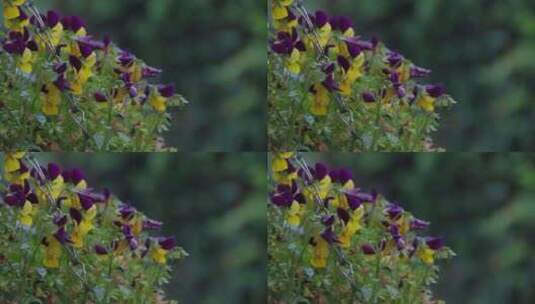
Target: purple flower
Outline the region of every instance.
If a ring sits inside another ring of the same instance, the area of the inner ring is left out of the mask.
[[[53,10],[51,10],[47,12],[46,21],[46,25],[50,28],[54,28],[59,22],[60,18],[59,14],[55,11]]]
[[[121,205],[118,209],[118,211],[120,215],[123,219],[128,220],[136,213],[136,209],[133,207],[127,204],[121,204]]]
[[[320,234],[322,238],[328,242],[330,244],[332,244],[339,241],[338,240],[337,237],[332,228],[332,226],[330,226],[327,228]]]
[[[61,244],[72,243],[72,242],[65,230],[65,228],[66,227],[62,226],[54,233],[54,236]]]
[[[337,208],[337,214],[339,218],[347,224],[350,218],[350,216],[348,212],[345,209],[341,208]]]
[[[416,231],[420,230],[424,230],[428,227],[430,223],[416,218],[415,218],[411,220],[410,225],[410,229]]]
[[[391,52],[388,54],[386,59],[391,67],[395,68],[399,67],[403,60],[403,56],[397,52],[393,51],[389,51]]]
[[[158,240],[158,242],[161,248],[168,251],[172,249],[176,246],[176,241],[174,237],[160,237]]]
[[[47,179],[52,181],[53,180],[54,180],[60,175],[62,171],[60,166],[54,163],[50,163],[48,164],[47,175]]]
[[[158,69],[148,66],[147,66],[143,68],[142,72],[142,76],[144,77],[148,77],[148,78],[152,77],[156,77],[160,75],[162,71],[163,70]]]
[[[371,244],[365,244],[361,246],[361,248],[362,252],[366,255],[374,255],[376,252],[374,248]]]
[[[424,77],[430,74],[431,72],[431,70],[423,68],[417,66],[413,66],[412,68],[411,66],[410,73],[411,77],[415,78]]]
[[[62,214],[57,214],[53,219],[53,223],[58,226],[64,226],[67,222],[67,216]]]
[[[438,85],[427,85],[425,88],[427,93],[432,97],[437,98],[445,94],[446,89],[444,85],[440,84],[436,84]]]
[[[353,178],[352,174],[350,170],[343,168],[339,168],[341,169],[334,169],[329,172],[329,175],[332,181],[332,182],[339,183],[343,185],[344,184]]]
[[[175,93],[175,86],[173,85],[160,85],[159,87],[158,85],[158,90],[161,96],[166,97],[168,98],[173,96]]]
[[[327,24],[329,20],[329,16],[328,15],[325,11],[319,10],[315,12],[315,16],[312,18],[311,18],[313,22],[316,27],[321,28]]]
[[[437,250],[441,249],[444,245],[444,241],[442,238],[436,237],[427,237],[425,240],[427,245],[430,249]]]
[[[327,226],[331,226],[334,222],[335,221],[335,217],[332,215],[330,216],[326,216],[322,217],[321,221],[323,225]]]
[[[97,255],[106,255],[108,254],[108,250],[104,247],[101,245],[96,245],[95,244],[94,249]]]
[[[395,203],[390,203],[388,207],[385,210],[390,218],[390,219],[394,220],[398,218],[404,211],[404,209],[397,204]]]
[[[327,175],[328,173],[328,168],[325,164],[321,163],[316,163],[314,170],[311,170],[314,172],[312,172],[315,179],[319,181],[323,180]]]
[[[94,197],[92,197],[86,193],[79,192],[78,195],[80,202],[80,203],[84,210],[88,210],[93,206],[95,202],[93,198]]]
[[[162,222],[157,221],[155,220],[149,219],[145,219],[143,222],[143,229],[147,229],[154,230],[160,229],[162,226]]]
[[[362,95],[363,100],[368,103],[371,103],[376,101],[376,99],[373,93],[366,91],[367,92],[363,92]]]
[[[71,218],[79,224],[81,222],[82,218],[82,214],[78,210],[74,208],[70,208],[69,211],[69,215],[70,213]]]

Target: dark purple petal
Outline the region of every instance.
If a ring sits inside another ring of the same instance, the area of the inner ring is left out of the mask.
[[[95,100],[98,102],[107,102],[107,99],[105,95],[101,92],[95,92],[94,95]]]
[[[69,213],[72,219],[76,221],[78,224],[80,223],[82,219],[82,217],[81,212],[74,208],[70,208],[69,211]]]
[[[438,250],[442,248],[444,245],[444,241],[442,238],[436,237],[429,237],[427,238],[426,239],[426,243],[428,247],[434,250]]]
[[[322,83],[322,84],[327,90],[331,92],[336,91],[339,89],[338,86],[335,81],[334,78],[333,74],[328,74],[326,78]]]
[[[428,227],[430,223],[416,218],[415,218],[411,220],[410,225],[410,229],[413,230],[417,231],[418,230],[424,230]]]
[[[49,163],[48,166],[47,174],[47,178],[50,180],[55,180],[61,173],[61,167],[58,165],[54,163]]]
[[[84,210],[88,210],[93,206],[95,202],[93,198],[91,196],[84,193],[78,193],[78,196],[81,204]]]
[[[143,221],[143,229],[156,230],[161,228],[163,224],[162,223],[162,222],[150,219],[147,219]]]
[[[173,85],[160,85],[159,87],[158,85],[158,90],[161,96],[166,97],[172,97],[175,93],[175,86]]]
[[[397,219],[404,211],[404,209],[397,204],[395,203],[391,203],[385,210],[390,218],[393,219]]]
[[[329,20],[329,16],[328,15],[325,11],[319,10],[315,12],[315,17],[313,20],[315,25],[319,28],[321,28],[328,23]]]
[[[362,252],[366,255],[374,255],[376,252],[374,248],[371,244],[365,244],[361,246],[361,248]]]
[[[52,10],[51,10],[47,12],[46,21],[47,26],[51,28],[55,27],[59,22],[60,17],[58,13],[56,11]]]
[[[108,250],[104,247],[100,245],[96,245],[95,244],[94,249],[97,255],[106,255],[108,254]]]
[[[376,99],[373,93],[366,91],[367,92],[363,92],[362,95],[363,100],[368,103],[372,103],[376,101]]]
[[[65,228],[66,227],[62,226],[54,233],[54,236],[61,244],[72,243],[72,242],[69,237],[65,230]]]
[[[332,215],[330,216],[324,216],[321,220],[322,224],[326,226],[330,226],[334,223],[335,219],[336,218]]]
[[[158,242],[161,248],[166,250],[170,250],[174,248],[176,245],[176,241],[174,237],[162,237],[158,239]]]
[[[58,214],[53,218],[53,223],[58,226],[64,226],[67,222],[67,217],[66,215]]]
[[[158,69],[148,66],[147,66],[143,68],[142,72],[142,76],[145,77],[149,78],[150,77],[156,77],[160,75],[162,71],[163,70]]]
[[[445,94],[446,90],[445,86],[441,84],[436,84],[438,85],[427,85],[425,88],[428,94],[432,97],[437,98]]]
[[[431,72],[431,70],[423,68],[417,66],[413,66],[412,68],[411,66],[410,73],[411,77],[415,78],[424,77],[430,74]]]
[[[403,56],[397,52],[393,51],[391,51],[387,56],[387,60],[388,62],[391,67],[396,68],[401,64],[403,60]]]
[[[125,219],[129,219],[136,213],[136,209],[133,207],[127,204],[123,204],[119,207],[118,211],[122,218]]]
[[[337,208],[337,214],[339,218],[347,224],[350,218],[350,216],[348,212],[345,209],[341,208]]]
[[[327,175],[328,173],[328,168],[325,164],[321,163],[316,163],[314,170],[314,178],[319,181],[323,180]]]
[[[70,65],[76,69],[78,71],[80,70],[82,66],[82,62],[81,61],[78,57],[71,55],[69,57],[69,61]]]
[[[325,240],[330,244],[332,244],[339,241],[338,240],[337,237],[332,228],[332,226],[329,226],[328,228],[324,230],[321,234],[321,237]]]

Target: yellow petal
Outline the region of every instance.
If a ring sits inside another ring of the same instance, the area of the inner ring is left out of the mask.
[[[20,16],[20,12],[18,7],[17,6],[5,5],[4,8],[4,18],[7,20],[18,18]]]
[[[153,108],[157,111],[161,113],[165,112],[166,110],[166,106],[167,98],[164,97],[158,94],[153,94],[153,95],[150,100],[150,103]]]

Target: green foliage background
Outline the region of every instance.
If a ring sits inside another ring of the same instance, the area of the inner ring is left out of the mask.
[[[430,68],[434,71],[429,81],[446,83],[449,92],[459,103],[450,110],[445,111],[439,133],[434,137],[438,145],[445,147],[450,151],[532,151],[535,147],[535,136],[531,122],[535,120],[535,88],[532,84],[535,80],[535,61],[533,57],[535,50],[535,2],[526,0],[474,0],[470,1],[410,0],[306,0],[310,9],[324,9],[331,13],[347,15],[353,18],[358,33],[368,38],[374,35],[419,65]]]
[[[82,153],[64,153],[60,154],[38,153],[38,158],[43,162],[53,160],[67,167],[78,167],[85,170],[89,186],[99,189],[107,187],[121,199],[131,203],[150,217],[164,221],[162,234],[176,236],[177,242],[191,255],[175,265],[172,282],[166,287],[169,298],[178,299],[182,303],[195,303],[212,304],[221,303],[221,298],[230,303],[262,303],[266,297],[266,195],[266,155],[261,153],[235,153],[231,154],[205,153],[123,153],[119,154],[107,153],[92,154]]]
[[[451,262],[442,263],[439,283],[434,289],[437,297],[450,303],[485,304],[514,303],[526,304],[535,302],[533,283],[535,276],[534,238],[535,220],[535,154],[512,153],[506,154],[443,153],[439,154],[412,153],[378,154],[365,153],[359,154],[310,154],[305,155],[311,162],[321,160],[332,166],[351,168],[354,174],[357,186],[367,190],[376,189],[390,200],[398,202],[417,217],[431,221],[429,234],[442,236],[457,255]]]
[[[84,18],[88,24],[89,32],[99,34],[100,38],[105,34],[109,34],[112,40],[152,65],[163,69],[162,81],[175,83],[178,91],[192,103],[175,114],[173,133],[168,133],[167,142],[185,151],[232,151],[236,150],[261,151],[265,149],[265,133],[266,59],[265,45],[267,37],[266,26],[266,5],[263,1],[235,0],[231,1],[209,0],[184,1],[178,0],[82,0],[41,0],[36,2],[38,7],[58,9],[62,14],[76,14]]]

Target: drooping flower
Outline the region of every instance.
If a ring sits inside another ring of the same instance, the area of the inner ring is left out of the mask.
[[[340,246],[344,248],[349,248],[351,244],[351,240],[354,235],[362,228],[361,221],[364,215],[364,206],[361,205],[360,207],[353,211],[350,218],[339,237]]]
[[[310,262],[313,267],[318,268],[326,268],[329,255],[329,244],[324,238],[320,236],[315,236],[311,241],[311,245],[313,246],[312,255]]]
[[[166,264],[167,262],[167,255],[169,251],[173,249],[176,245],[176,242],[174,237],[163,237],[159,238],[157,243],[152,249],[151,257],[152,257],[154,261],[160,264]]]
[[[172,97],[174,95],[175,89],[174,85],[160,85],[154,90],[152,92],[149,98],[149,102],[152,107],[158,112],[162,113],[166,111],[167,104],[168,98]]]
[[[60,242],[53,236],[48,236],[42,242],[45,247],[44,254],[43,265],[48,268],[58,268],[60,265],[60,259],[62,255],[62,246]]]

